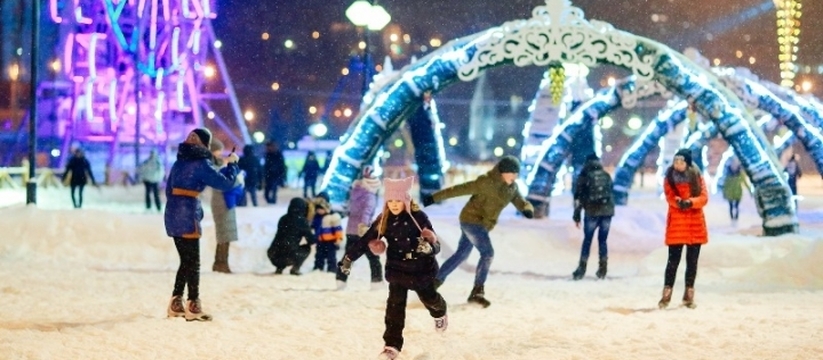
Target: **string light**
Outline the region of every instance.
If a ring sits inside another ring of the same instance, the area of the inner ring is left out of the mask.
[[[565,84],[565,68],[560,64],[552,65],[549,68],[550,86],[550,90],[552,101],[552,103],[556,106],[560,104],[562,100],[564,94]]]
[[[802,7],[801,0],[776,0],[777,10],[777,30],[779,49],[779,56],[778,54],[781,80],[781,85],[787,87],[792,87],[797,69],[795,62],[797,58],[798,47],[800,31],[800,18],[802,14],[801,9]]]

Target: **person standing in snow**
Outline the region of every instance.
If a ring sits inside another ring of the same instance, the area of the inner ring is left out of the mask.
[[[247,202],[245,193],[247,193],[254,207],[258,207],[257,196],[257,189],[261,184],[263,168],[258,157],[254,153],[254,145],[245,145],[243,148],[243,155],[238,162],[239,169],[245,171],[245,192],[238,206],[246,206]]]
[[[151,210],[151,196],[153,196],[157,211],[161,211],[161,204],[159,196],[159,184],[162,180],[164,175],[164,170],[163,165],[158,156],[156,150],[152,149],[149,156],[138,168],[138,174],[145,187],[145,195],[146,211]]]
[[[739,205],[743,195],[743,187],[748,188],[749,184],[737,158],[733,157],[725,170],[723,188],[723,198],[729,202],[729,211],[731,219],[733,222],[737,220],[739,216]]]
[[[312,225],[317,241],[315,249],[315,259],[314,270],[332,272],[336,272],[337,259],[336,254],[343,237],[342,223],[340,214],[331,211],[331,207],[327,200],[323,197],[318,197],[313,200],[315,212],[314,217],[312,220]]]
[[[212,139],[212,134],[208,129],[199,128],[190,132],[184,142],[179,144],[177,158],[169,174],[166,189],[167,204],[164,215],[164,222],[167,235],[173,238],[180,260],[180,265],[176,274],[173,291],[167,310],[168,317],[184,317],[188,321],[210,321],[213,317],[203,311],[199,295],[199,271],[200,265],[199,242],[202,235],[200,223],[203,217],[203,210],[198,196],[208,186],[224,191],[232,190],[239,169],[237,165],[238,157],[234,152],[228,156],[226,170],[222,173],[214,168],[211,159],[213,155],[209,149]],[[184,307],[182,300],[184,289],[188,285],[188,298]]]
[[[64,183],[68,183],[70,186],[71,196],[74,208],[82,208],[84,187],[90,182],[93,186],[97,186],[88,159],[85,157],[84,150],[79,148],[74,151],[73,155],[69,160],[64,173],[63,178]],[[74,195],[77,190],[77,196]]]
[[[699,169],[693,165],[691,152],[687,149],[680,149],[674,156],[672,164],[665,173],[664,186],[665,197],[668,204],[667,224],[665,238],[665,243],[668,247],[668,259],[665,272],[663,293],[658,305],[661,309],[667,307],[671,300],[675,278],[684,247],[686,251],[685,290],[683,297],[683,305],[690,308],[694,308],[694,285],[697,273],[698,262],[701,246],[708,242],[708,233],[703,209],[708,201],[708,193],[703,179]]]
[[[264,197],[269,204],[275,204],[277,201],[278,188],[285,186],[287,174],[287,168],[283,154],[276,143],[270,141],[266,145],[266,149],[264,161],[264,182],[265,184]]]
[[[520,163],[517,158],[509,155],[502,158],[491,170],[474,180],[422,196],[424,207],[457,196],[472,195],[460,213],[459,217],[462,234],[456,250],[452,256],[445,261],[437,276],[436,286],[440,286],[449,274],[467,259],[475,246],[481,254],[476,271],[474,286],[468,298],[468,302],[487,307],[491,304],[485,297],[484,286],[494,255],[489,233],[495,226],[502,210],[511,202],[525,217],[530,219],[534,217],[533,205],[522,197],[515,182],[520,170]]]
[[[427,216],[411,198],[410,192],[415,178],[406,178],[401,180],[388,179],[384,180],[384,197],[386,201],[382,212],[363,235],[358,242],[350,246],[339,266],[342,273],[349,275],[351,268],[351,264],[368,251],[377,254],[386,253],[386,279],[389,284],[389,291],[385,316],[384,349],[380,356],[381,359],[397,359],[404,343],[403,332],[405,322],[408,290],[415,291],[431,317],[435,319],[435,331],[442,333],[448,328],[447,303],[435,288],[435,276],[438,270],[438,265],[435,256],[440,250],[440,244]]]
[[[303,191],[303,197],[308,198],[308,190],[311,189],[311,196],[312,198],[316,197],[315,187],[321,168],[314,152],[315,151],[308,151],[303,167],[299,173],[297,178],[303,178],[304,182]]]
[[[359,242],[361,237],[369,227],[373,217],[377,203],[377,193],[381,185],[381,181],[372,175],[373,169],[371,166],[365,166],[362,172],[362,178],[355,181],[350,194],[349,215],[346,228],[346,243],[345,247],[346,251]],[[383,280],[382,267],[379,256],[367,251],[365,254],[369,262],[371,273],[371,278],[372,288],[378,288]],[[345,288],[348,277],[349,276],[338,270],[336,278],[337,280],[337,287],[340,291]]]
[[[301,275],[300,269],[303,263],[309,255],[312,245],[316,243],[315,236],[311,228],[309,220],[307,217],[310,213],[310,204],[306,199],[300,198],[293,198],[288,206],[287,213],[279,219],[277,231],[273,240],[267,251],[267,256],[276,269],[275,274],[282,274],[285,267],[291,266],[290,274],[298,276]]]
[[[797,207],[797,200],[796,198],[798,194],[797,185],[797,180],[802,176],[802,172],[799,166],[797,159],[797,155],[793,154],[786,165],[784,169],[784,173],[786,174],[786,178],[792,194],[795,198],[795,207]]]
[[[574,191],[574,209],[573,220],[577,228],[580,229],[581,210],[585,210],[584,227],[584,236],[578,268],[573,273],[573,280],[581,280],[585,275],[591,246],[595,230],[598,229],[599,266],[595,276],[600,279],[605,278],[607,271],[608,254],[607,243],[611,220],[615,212],[613,193],[613,185],[611,177],[603,168],[599,158],[594,154],[589,154],[583,167],[575,182]]]
[[[210,202],[213,220],[215,225],[215,234],[216,246],[214,263],[211,271],[230,274],[231,272],[228,261],[230,247],[230,243],[238,240],[238,232],[235,207],[241,199],[245,196],[244,187],[244,179],[243,172],[240,170],[235,179],[234,186],[231,190],[224,192],[216,188],[212,188],[212,193]],[[213,139],[210,146],[214,168],[227,176],[228,169],[223,158],[224,144],[218,139]]]

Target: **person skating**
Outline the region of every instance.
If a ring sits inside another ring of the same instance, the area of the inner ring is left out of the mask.
[[[314,151],[308,151],[303,167],[299,173],[297,178],[301,178],[304,180],[303,191],[303,197],[308,198],[308,190],[311,189],[311,197],[313,198],[317,196],[315,189],[318,178],[321,168]]]
[[[362,172],[362,178],[355,181],[350,194],[349,213],[346,229],[346,243],[345,247],[346,251],[359,242],[360,238],[367,229],[373,218],[377,204],[377,193],[381,185],[381,181],[372,175],[373,168],[370,166],[365,166]],[[383,280],[382,269],[379,256],[367,251],[365,254],[369,262],[370,267],[372,288],[376,289],[380,288]],[[348,276],[339,270],[336,277],[337,281],[337,287],[340,291],[345,288]]]
[[[663,293],[658,305],[661,309],[667,307],[671,300],[676,273],[682,256],[683,248],[686,247],[685,291],[683,297],[683,305],[690,308],[695,308],[694,295],[694,285],[697,273],[699,255],[702,246],[708,242],[708,233],[703,209],[708,201],[708,193],[699,169],[693,165],[691,152],[687,149],[681,149],[675,155],[671,166],[667,169],[663,183],[666,200],[668,204],[667,226],[665,236],[665,243],[668,247],[668,258],[664,276],[664,286]]]
[[[307,217],[310,210],[309,202],[305,199],[301,198],[293,198],[288,207],[287,213],[280,218],[275,236],[270,246],[267,251],[267,255],[276,270],[274,274],[282,274],[285,268],[291,266],[290,274],[295,275],[301,275],[300,269],[303,263],[309,255],[312,245],[316,243],[315,237]]]
[[[380,356],[381,359],[397,359],[404,343],[403,332],[405,321],[408,290],[415,291],[431,317],[435,319],[435,328],[437,332],[444,332],[448,326],[447,305],[442,296],[437,292],[434,281],[438,270],[438,266],[435,256],[440,250],[440,244],[427,216],[411,199],[410,190],[413,184],[413,177],[399,180],[388,179],[384,180],[384,197],[386,201],[382,212],[357,243],[348,249],[343,259],[338,265],[344,274],[349,274],[352,263],[369,250],[376,254],[386,253],[386,280],[390,284],[385,316],[384,349]]]
[[[213,168],[212,155],[209,148],[212,138],[211,131],[202,127],[190,132],[184,142],[179,144],[177,158],[169,174],[166,189],[167,204],[164,215],[164,223],[167,235],[173,238],[180,260],[180,265],[176,274],[172,296],[168,304],[167,313],[169,317],[179,317],[184,316],[187,321],[210,321],[213,317],[203,311],[199,295],[199,271],[200,265],[199,242],[202,232],[200,223],[203,217],[203,210],[198,197],[207,185],[226,192],[233,188],[236,176],[239,170],[236,164],[238,157],[233,153],[228,156],[225,174]],[[188,286],[188,298],[184,307],[182,300],[184,289]]]
[[[139,176],[145,187],[145,197],[146,209],[147,211],[151,210],[151,197],[153,196],[154,201],[157,211],[161,211],[161,204],[159,196],[159,183],[163,180],[164,172],[163,164],[157,154],[157,151],[153,149],[150,153],[149,157],[139,166],[138,171]]]
[[[218,189],[212,188],[212,194],[210,203],[215,227],[215,234],[216,246],[214,264],[213,262],[212,271],[223,273],[232,273],[228,261],[230,247],[230,243],[238,241],[238,232],[235,207],[241,199],[245,196],[244,189],[244,177],[241,170],[236,177],[234,186],[230,191],[224,192]],[[224,144],[218,139],[213,139],[210,148],[213,156],[212,160],[215,168],[224,173],[227,171],[223,157]]]
[[[423,195],[422,201],[425,206],[457,196],[472,195],[461,211],[459,218],[462,233],[457,249],[451,257],[445,261],[437,276],[437,286],[443,283],[448,275],[467,259],[473,247],[477,247],[480,257],[476,271],[474,286],[468,298],[468,302],[487,307],[491,304],[485,297],[484,285],[493,259],[494,253],[489,234],[496,224],[502,210],[511,202],[526,218],[533,218],[534,214],[533,206],[521,196],[515,181],[520,170],[520,161],[512,156],[504,156],[491,170],[472,181],[450,187],[431,194]]]
[[[251,200],[252,205],[256,207],[258,206],[257,197],[257,190],[261,183],[263,172],[262,166],[259,158],[254,154],[254,145],[245,145],[243,148],[243,155],[238,162],[239,169],[245,171],[245,182],[244,189],[245,193],[238,206],[247,206],[246,193]]]
[[[276,204],[277,198],[278,188],[284,186],[286,182],[287,168],[284,155],[275,142],[268,142],[266,146],[266,151],[264,161],[264,182],[265,184],[264,197],[269,204]]]
[[[733,222],[737,220],[739,216],[739,205],[743,195],[743,189],[744,187],[748,188],[748,182],[745,174],[737,158],[733,157],[725,170],[723,188],[723,198],[729,202],[729,211],[730,217]]]
[[[573,217],[576,227],[580,228],[581,209],[585,211],[584,224],[584,239],[582,245],[578,268],[573,273],[573,280],[581,280],[585,275],[591,246],[595,230],[598,230],[599,267],[595,275],[600,279],[605,278],[607,271],[608,254],[607,241],[611,221],[615,211],[612,180],[610,175],[604,170],[599,158],[595,154],[591,154],[587,157],[583,168],[575,182],[574,201],[575,206]]]
[[[84,187],[89,183],[97,187],[88,159],[85,156],[85,151],[79,148],[74,151],[73,155],[68,162],[63,177],[64,183],[70,184],[71,197],[74,208],[82,208]]]

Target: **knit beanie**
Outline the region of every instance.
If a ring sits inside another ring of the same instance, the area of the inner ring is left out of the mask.
[[[687,149],[680,149],[675,153],[674,158],[675,159],[680,158],[685,161],[688,167],[691,167],[693,163],[691,150]]]
[[[212,135],[211,131],[206,128],[197,128],[192,131],[192,133],[196,134],[199,138],[203,145],[204,145],[208,148],[209,148],[212,140]]]
[[[409,177],[402,179],[384,179],[384,198],[386,202],[393,200],[403,201],[405,205],[405,209],[407,212],[411,212],[411,196],[410,191],[414,183],[414,177]]]
[[[500,159],[497,165],[497,167],[500,173],[513,173],[518,174],[520,171],[520,166],[521,168],[520,162],[517,158],[511,155],[507,155]]]

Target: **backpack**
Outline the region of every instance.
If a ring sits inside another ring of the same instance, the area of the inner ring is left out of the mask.
[[[612,180],[609,174],[602,170],[598,170],[594,171],[590,171],[587,175],[587,182],[588,190],[587,188],[584,204],[591,205],[602,205],[607,204],[611,201],[613,188],[612,184]]]

